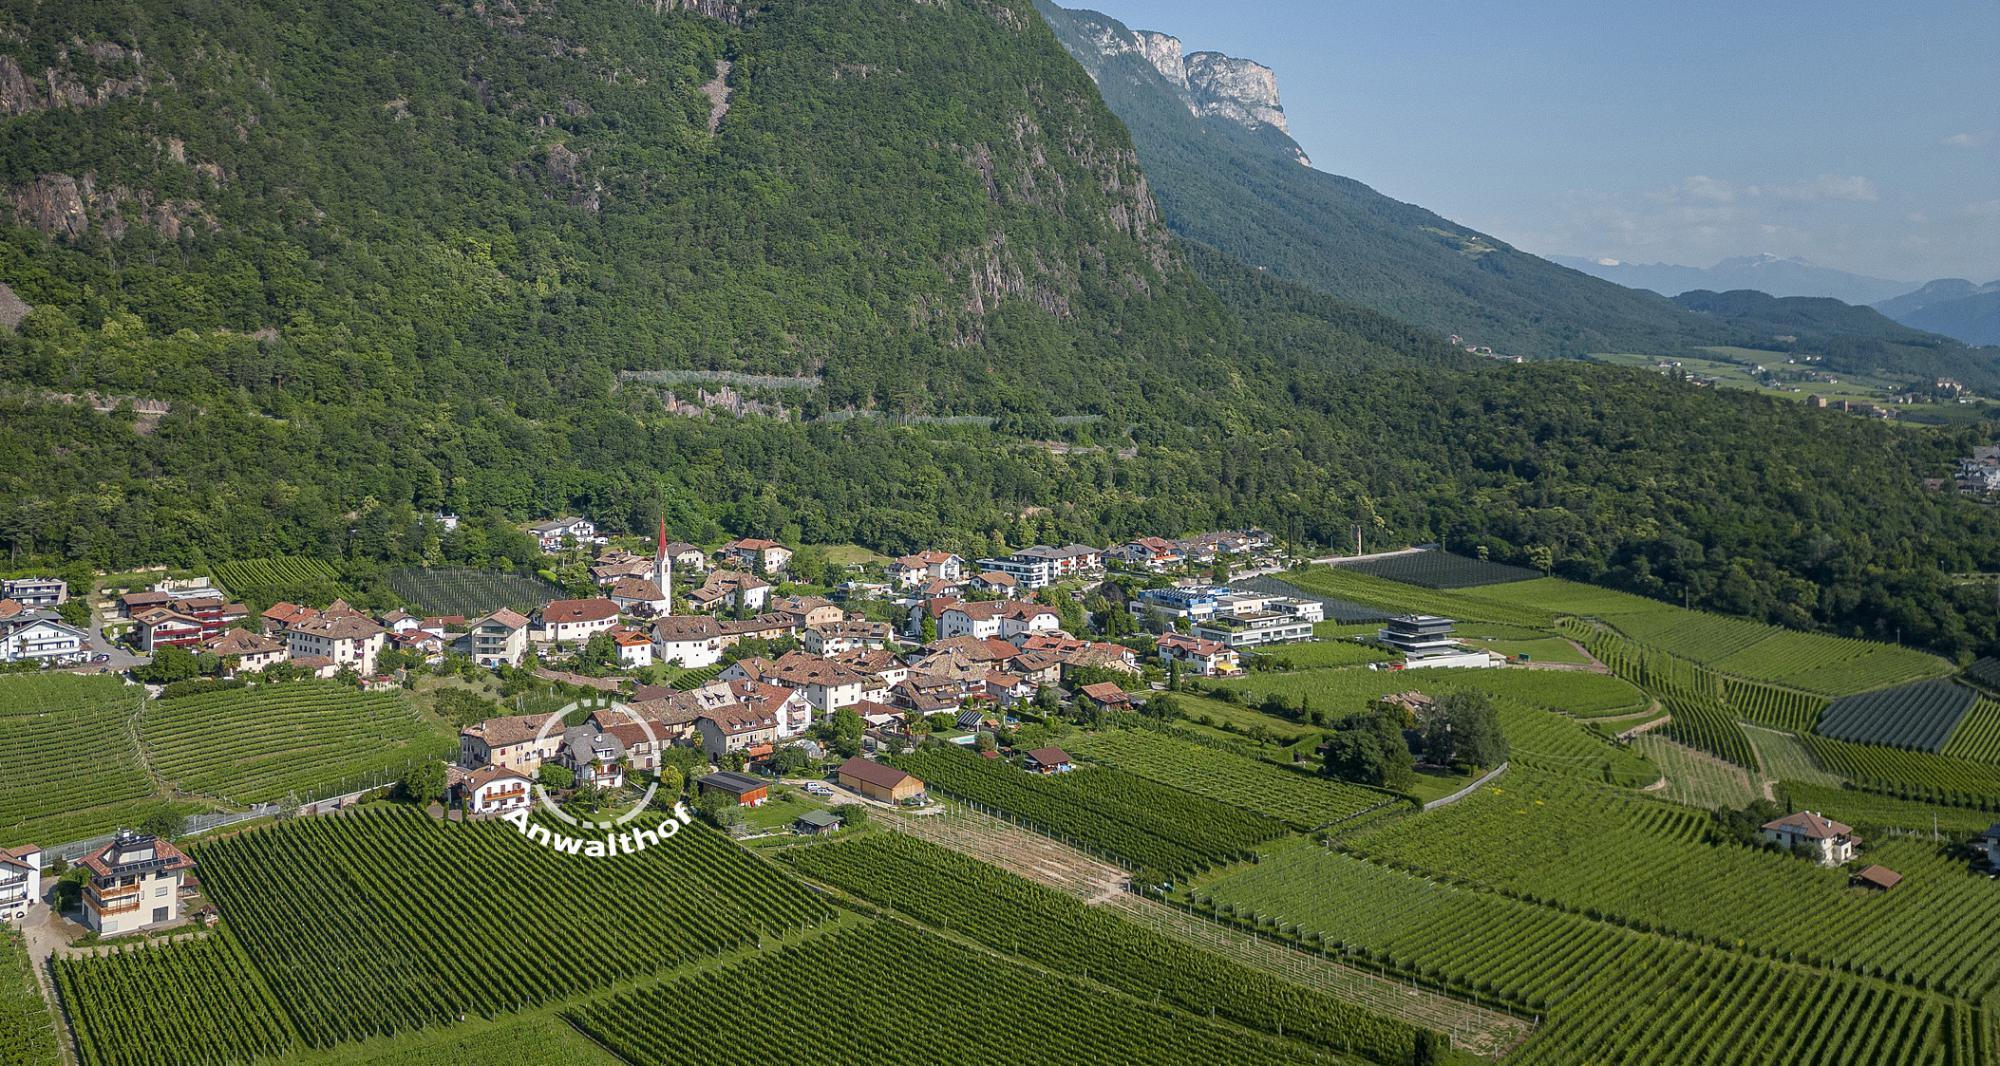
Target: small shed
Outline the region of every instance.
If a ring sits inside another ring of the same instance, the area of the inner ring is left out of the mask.
[[[731,771],[720,771],[697,778],[698,789],[707,792],[720,792],[733,796],[739,806],[754,807],[762,806],[769,798],[768,783],[752,776]]]
[[[1067,772],[1073,769],[1071,758],[1064,750],[1058,747],[1046,747],[1031,750],[1026,753],[1026,768],[1032,772],[1044,774]]]
[[[843,821],[837,816],[825,810],[813,810],[804,813],[797,817],[792,824],[793,831],[801,835],[824,835],[839,830]]]
[[[1902,875],[1881,865],[1869,865],[1856,872],[1851,879],[1852,885],[1886,891],[1892,889],[1902,880]]]

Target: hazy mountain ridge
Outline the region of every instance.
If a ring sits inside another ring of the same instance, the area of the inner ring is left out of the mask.
[[[1914,292],[1875,304],[1875,309],[1905,325],[1942,334],[1974,345],[2000,345],[2000,279],[1980,286],[1964,279],[1936,279]]]
[[[1797,258],[1763,254],[1723,259],[1709,268],[1663,263],[1643,263],[1561,255],[1549,256],[1551,261],[1630,288],[1647,290],[1671,297],[1693,290],[1726,291],[1749,289],[1780,297],[1828,297],[1859,305],[1873,304],[1909,291],[1914,283],[1865,276],[1816,265]]]

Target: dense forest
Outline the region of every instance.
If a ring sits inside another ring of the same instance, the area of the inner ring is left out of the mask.
[[[1797,625],[1911,639],[1963,654],[1995,644],[1991,590],[1947,579],[2000,561],[2000,515],[1918,486],[1974,441],[1970,433],[1909,432],[1601,366],[1476,361],[1417,328],[1169,236],[1127,132],[1026,0],[771,3],[733,22],[630,0],[414,5],[378,0],[315,6],[295,0],[0,3],[0,283],[32,308],[0,342],[0,536],[15,568],[80,560],[105,568],[309,553],[360,571],[407,563],[522,564],[518,522],[574,510],[618,531],[646,531],[663,511],[677,537],[754,534],[899,552],[943,542],[974,553],[1027,543],[1260,523],[1298,542],[1345,544],[1358,523],[1374,547],[1434,539],[1518,561],[1547,554],[1561,573]],[[784,406],[783,416],[688,411],[696,389],[620,377],[629,370],[675,373]],[[468,517],[452,535],[429,519],[439,509]]]

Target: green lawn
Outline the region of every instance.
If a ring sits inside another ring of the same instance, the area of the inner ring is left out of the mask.
[[[1528,639],[1493,639],[1467,636],[1466,642],[1471,645],[1502,654],[1511,658],[1526,656],[1531,662],[1582,665],[1590,662],[1589,657],[1567,640],[1559,637],[1543,637]]]

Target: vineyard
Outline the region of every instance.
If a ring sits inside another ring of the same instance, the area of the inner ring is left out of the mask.
[[[224,563],[213,567],[213,576],[232,596],[265,604],[286,600],[313,603],[326,603],[346,596],[338,570],[330,563],[322,559],[290,556]]]
[[[1757,768],[1755,753],[1744,730],[1730,711],[1718,702],[1687,693],[1662,695],[1662,703],[1672,719],[1658,731],[1661,735],[1750,771]]]
[[[1961,719],[1942,748],[1941,754],[1991,763],[2000,763],[2000,701],[1981,697]]]
[[[1350,641],[1323,641],[1277,646],[1256,652],[1258,658],[1268,660],[1282,669],[1289,670],[1352,666],[1389,660],[1390,656],[1377,646]]]
[[[156,806],[156,787],[143,768],[130,723],[145,696],[142,689],[109,677],[47,673],[0,678],[0,838],[12,843],[37,842],[45,846],[80,839],[138,821]]]
[[[1820,717],[1817,732],[1833,739],[1936,753],[1972,707],[1977,697],[1973,689],[1947,681],[1929,680],[1835,700]]]
[[[403,568],[389,573],[389,585],[396,595],[416,609],[433,614],[456,614],[474,619],[504,606],[525,612],[564,595],[561,588],[536,576],[460,568]]]
[[[1409,875],[1319,848],[1296,848],[1234,873],[1186,898],[1195,911],[1256,928],[1333,957],[1481,1001],[1515,1005],[1546,1020],[1512,1060],[1558,1066],[1606,1063],[1652,1066],[1699,1062],[1749,1066],[1849,1066],[1958,1066],[1993,1062],[1991,1036],[1978,1011],[1943,997],[1874,980],[1650,935],[1563,911]]]
[[[913,837],[891,834],[788,850],[783,856],[798,872],[895,910],[926,924],[949,930],[1062,973],[1082,974],[1145,1001],[1169,1004],[1192,1014],[1223,1019],[1265,1033],[1280,1034],[1329,1052],[1358,1054],[1377,1062],[1401,1066],[1412,1058],[1417,1030],[1321,993],[1309,991],[1139,927],[1117,915]]]
[[[1350,563],[1342,563],[1341,567],[1384,579],[1431,589],[1453,590],[1532,580],[1543,576],[1537,571],[1439,551],[1425,551]]]
[[[1661,795],[1677,803],[1708,809],[1738,809],[1760,798],[1761,791],[1752,773],[1741,767],[1659,735],[1649,734],[1633,738],[1632,747],[1660,769],[1668,785]]]
[[[1502,698],[1493,701],[1501,728],[1509,743],[1509,761],[1515,765],[1627,787],[1645,787],[1659,778],[1659,771],[1636,750],[1623,747],[1573,720]]]
[[[1455,689],[1474,689],[1580,717],[1628,713],[1646,706],[1645,694],[1622,678],[1589,672],[1504,669],[1386,671],[1348,668],[1251,675],[1221,686],[1244,692],[1255,703],[1274,693],[1295,704],[1303,697],[1313,708],[1341,715],[1364,711],[1369,703],[1391,693],[1414,689],[1436,696]]]
[[[1440,615],[1462,621],[1491,622],[1545,630],[1554,626],[1555,612],[1474,597],[1471,592],[1430,589],[1377,577],[1348,566],[1315,567],[1302,573],[1286,574],[1285,581],[1311,595],[1353,602],[1391,614],[1420,613]],[[1516,585],[1492,587],[1513,589]]]
[[[881,1066],[938,1066],[945,1063],[997,1063],[1056,1066],[1180,1062],[1276,1066],[1320,1059],[1298,1042],[1267,1037],[1118,995],[1079,979],[1045,973],[894,921],[841,929],[713,972],[681,977],[564,1011],[567,1019],[632,1066],[762,1066],[805,1058],[817,1063]],[[920,980],[925,988],[960,991],[1004,1008],[1004,1016],[980,1017],[920,995],[883,995],[895,982]]]
[[[333,682],[299,681],[210,692],[150,703],[142,716],[141,734],[156,771],[184,791],[215,796],[240,804],[267,802],[296,794],[302,798],[344,791],[343,784],[372,784],[417,759],[441,757],[455,750],[455,738],[420,719],[402,692],[365,692]]]
[[[762,940],[819,925],[831,916],[828,906],[778,872],[697,823],[646,851],[604,859],[581,859],[527,842],[511,825],[437,823],[413,808],[385,807],[342,816],[295,820],[195,846],[205,890],[226,915],[252,970],[235,978],[237,986],[262,980],[305,1044],[317,1047],[447,1023],[464,1014],[490,1017],[756,945]],[[199,994],[165,975],[153,974],[150,982],[120,993],[171,999]]]
[[[1299,831],[1321,828],[1398,801],[1392,794],[1311,775],[1154,732],[1115,729],[1066,741],[1071,752],[1165,785],[1281,820]]]
[[[2000,900],[1987,881],[1926,842],[1906,838],[1873,842],[1868,859],[1906,875],[1893,894],[1849,890],[1847,871],[1827,869],[1768,850],[1707,842],[1707,816],[1688,808],[1569,780],[1517,772],[1446,811],[1385,824],[1348,841],[1354,853],[1380,863],[1489,887],[1509,894],[1583,913],[1613,915],[1637,929],[1671,930],[1719,945],[1743,944],[1830,967],[1863,967],[1869,972],[1973,996],[2000,976],[2000,960],[1986,949],[1981,930],[2000,918]],[[1716,888],[1727,885],[1727,905],[1719,905]],[[1810,924],[1787,918],[1812,913]]]
[[[985,760],[961,750],[920,752],[893,760],[897,766],[923,779],[929,789],[999,811],[1045,833],[1061,837],[1150,875],[1171,879],[1250,858],[1252,847],[1285,834],[1285,825],[1277,819],[1255,814],[1106,766],[1049,776],[1029,774],[1000,760]]]
[[[1908,798],[1948,798],[1969,806],[2000,806],[2000,765],[1943,755],[1903,751],[1898,749],[1853,744],[1825,737],[1807,736],[1801,738],[1817,764],[1831,773],[1879,791]]]
[[[20,934],[5,926],[0,926],[0,1062],[15,1066],[56,1066],[59,1061],[58,1044],[52,1018],[32,976],[29,958]]]
[[[1890,828],[1962,834],[1977,833],[1987,828],[1996,819],[1992,813],[1965,807],[1905,800],[1870,792],[1785,779],[1776,785],[1780,800],[1794,809],[1810,809],[1868,832]]]
[[[247,964],[225,930],[207,937],[159,945],[133,944],[106,956],[85,958],[57,957],[55,968],[57,984],[76,1036],[81,1058],[92,1066],[151,1066],[164,1062],[197,1066],[226,1066],[292,1050],[297,1040],[283,1014],[260,984],[247,977]]]

